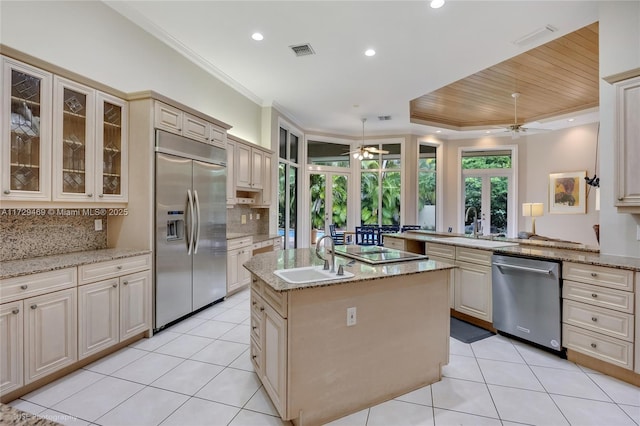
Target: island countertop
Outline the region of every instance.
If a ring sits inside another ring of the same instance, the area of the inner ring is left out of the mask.
[[[315,254],[315,248],[306,248],[302,249],[292,249],[270,252],[256,255],[244,264],[245,268],[257,276],[276,291],[281,292],[316,287],[328,286],[381,279],[395,276],[416,274],[441,270],[454,269],[454,265],[428,259],[390,263],[382,265],[371,265],[355,261],[351,266],[346,265],[352,260],[341,256],[336,256],[336,269],[340,265],[344,265],[344,270],[353,273],[353,277],[336,280],[296,284],[288,283],[277,276],[272,272],[280,269],[289,269],[316,265],[321,266],[324,262]]]

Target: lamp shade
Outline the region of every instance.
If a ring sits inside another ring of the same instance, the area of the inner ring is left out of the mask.
[[[522,215],[526,217],[535,217],[542,216],[544,212],[544,207],[543,203],[522,203]]]

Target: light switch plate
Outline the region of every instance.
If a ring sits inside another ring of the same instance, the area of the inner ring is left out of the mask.
[[[256,213],[256,220],[259,220],[260,218],[260,213]]]
[[[241,224],[246,224],[247,222],[247,218],[245,214],[244,214],[242,215],[241,216]]]
[[[95,219],[94,222],[94,227],[95,231],[101,231],[103,230],[102,221],[101,219]]]

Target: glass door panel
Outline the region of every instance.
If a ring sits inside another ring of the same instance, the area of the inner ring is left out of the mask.
[[[483,178],[475,176],[466,176],[464,179],[464,210],[463,212],[464,234],[469,235],[473,234],[474,219],[476,212],[478,220],[480,220],[482,216],[483,192]]]
[[[310,175],[310,201],[311,223],[311,233],[310,244],[316,244],[317,240],[325,234],[327,228],[325,212],[326,212],[326,175],[324,174],[315,173]]]
[[[85,94],[76,92],[68,88],[63,88],[63,112],[62,135],[62,186],[62,192],[67,193],[75,193],[77,194],[86,192],[86,161],[87,131],[87,97]]]
[[[332,195],[331,200],[332,222],[336,225],[336,229],[342,231],[346,230],[347,226],[348,196],[348,176],[346,175],[332,174]]]
[[[464,233],[468,235],[473,234],[473,225],[474,213],[473,209],[477,210],[478,224],[478,235],[501,234],[508,237],[510,226],[510,221],[512,216],[509,211],[509,193],[510,179],[506,176],[495,176],[487,175],[468,175],[464,177],[464,209],[463,213]]]
[[[337,232],[343,232],[347,230],[348,219],[348,175],[328,172],[310,173],[310,201],[311,223],[311,244],[315,244],[323,235],[330,235],[330,225],[335,224]],[[331,186],[327,188],[327,182],[331,182]]]
[[[102,127],[102,163],[103,167],[102,174],[102,194],[117,195],[122,194],[122,107],[106,101],[103,102]]]
[[[491,234],[502,234],[507,235],[509,218],[508,211],[508,192],[509,181],[508,177],[496,176],[490,178],[491,191],[490,210],[491,214],[487,225]]]

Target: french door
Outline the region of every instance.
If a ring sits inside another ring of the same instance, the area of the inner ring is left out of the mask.
[[[310,222],[311,234],[310,244],[315,244],[318,238],[325,234],[329,236],[330,232],[329,226],[334,223],[337,230],[343,231],[347,229],[348,217],[348,185],[349,175],[345,173],[329,172],[314,172],[309,174],[310,184],[310,206],[311,220]]]
[[[500,234],[507,236],[512,236],[515,228],[515,220],[514,213],[511,208],[512,180],[509,172],[502,174],[494,169],[485,171],[476,169],[473,173],[463,173],[463,205],[462,218],[464,234],[473,234],[474,208],[477,213],[479,235]]]

